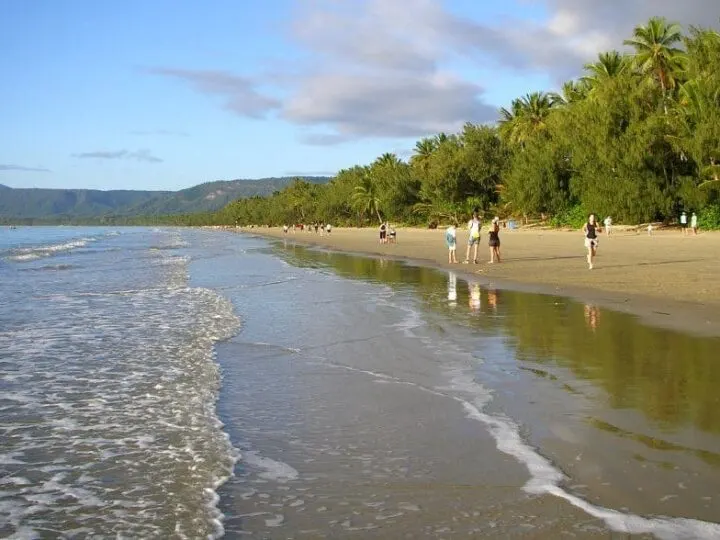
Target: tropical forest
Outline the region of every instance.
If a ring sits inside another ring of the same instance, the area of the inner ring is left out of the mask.
[[[483,214],[563,226],[579,226],[590,212],[611,216],[616,223],[635,224],[654,222],[677,223],[681,211],[698,213],[701,228],[720,228],[720,34],[715,28],[682,27],[658,16],[634,28],[633,34],[614,50],[600,53],[595,61],[585,65],[580,77],[566,82],[557,92],[537,91],[513,100],[508,108],[501,108],[495,125],[466,124],[459,133],[441,133],[418,141],[408,161],[386,152],[371,163],[342,170],[326,184],[312,184],[299,179],[269,196],[238,199],[216,213],[174,218],[191,224],[276,225],[319,221],[348,226],[370,226],[382,221],[430,227],[467,218],[475,207]]]

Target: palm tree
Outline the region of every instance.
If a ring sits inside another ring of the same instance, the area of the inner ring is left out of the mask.
[[[399,165],[401,161],[395,153],[386,152],[376,159],[374,165],[381,167],[395,167]]]
[[[609,51],[611,52],[599,53],[597,62],[585,64],[584,68],[589,74],[581,78],[588,88],[593,89],[609,79],[619,76],[626,70],[628,63],[627,59],[617,51]]]
[[[427,173],[432,155],[437,148],[438,144],[436,138],[423,138],[415,144],[415,152],[410,161],[412,165],[417,165],[423,173]]]
[[[633,66],[641,73],[660,85],[664,100],[668,90],[675,88],[678,76],[684,69],[687,58],[683,50],[675,46],[682,40],[682,30],[679,24],[673,23],[668,23],[666,19],[661,17],[652,17],[647,24],[635,27],[632,38],[623,42],[636,50],[632,58]]]
[[[368,170],[362,178],[360,184],[355,187],[352,197],[352,204],[359,212],[372,215],[373,213],[377,216],[379,223],[382,223],[382,218],[380,212],[381,199],[378,186],[371,172]]]
[[[551,110],[557,102],[550,93],[540,92],[533,92],[519,99],[513,100],[510,111],[504,108],[500,109],[501,118],[500,122],[500,133],[512,144],[522,145],[535,135],[545,130],[547,118]]]
[[[577,81],[566,81],[563,85],[560,93],[551,93],[550,97],[553,103],[553,107],[567,106],[582,100],[586,98],[589,89],[586,83],[582,79]]]

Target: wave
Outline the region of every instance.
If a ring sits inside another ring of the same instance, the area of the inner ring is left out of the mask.
[[[485,425],[496,442],[497,449],[514,458],[528,469],[530,477],[523,488],[527,493],[537,495],[551,495],[562,499],[605,523],[613,531],[628,534],[651,534],[662,540],[692,540],[720,538],[720,524],[688,518],[674,518],[662,516],[647,517],[615,510],[591,503],[567,490],[562,484],[566,479],[564,474],[521,437],[519,425],[503,414],[485,412],[486,407],[492,400],[491,392],[475,381],[473,376],[461,370],[448,371],[451,385],[447,388],[431,388],[383,373],[353,367],[333,362],[322,362],[327,365],[371,376],[379,382],[410,386],[437,396],[453,399],[463,406],[467,417]],[[462,397],[457,393],[473,396],[468,398]]]
[[[78,238],[65,240],[60,242],[28,246],[11,248],[5,251],[0,251],[0,258],[10,261],[20,263],[34,261],[77,249],[83,248],[103,238],[115,237],[123,234],[118,231],[110,231],[104,234],[93,236],[85,236]]]

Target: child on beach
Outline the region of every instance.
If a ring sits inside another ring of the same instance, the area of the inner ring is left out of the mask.
[[[647,227],[647,232],[648,236],[652,236],[653,234],[653,227],[652,223],[649,223]]]
[[[447,229],[445,235],[445,239],[446,245],[448,249],[448,263],[452,264],[457,263],[456,254],[456,228],[454,224],[451,224]]]
[[[469,236],[465,261],[464,259],[464,264],[469,264],[471,248],[474,246],[474,255],[473,260],[474,264],[477,264],[477,253],[480,240],[480,233],[481,225],[478,214],[478,210],[477,208],[473,211],[471,220],[468,223]]]
[[[499,263],[501,262],[500,253],[500,244],[499,233],[500,231],[499,218],[497,216],[493,218],[489,233],[488,234],[489,239],[490,255],[491,258],[489,262],[492,264],[496,262]]]
[[[597,253],[597,249],[599,240],[596,233],[601,232],[597,224],[597,219],[595,214],[591,213],[588,218],[582,229],[585,236],[585,246],[587,250],[587,261],[589,269],[593,270],[593,260]]]
[[[612,218],[608,215],[604,220],[604,224],[606,236],[610,237],[611,232],[612,222]]]
[[[694,235],[698,235],[698,220],[697,216],[695,212],[694,211],[691,217],[690,226]]]
[[[385,222],[384,222],[380,224],[379,235],[380,243],[383,244],[387,243],[387,227]]]

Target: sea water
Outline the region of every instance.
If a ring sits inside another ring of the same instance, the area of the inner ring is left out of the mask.
[[[14,538],[203,538],[214,537],[305,538],[498,537],[508,536],[605,538],[613,532],[660,538],[716,538],[720,455],[717,342],[643,326],[630,317],[560,298],[492,289],[458,275],[380,258],[355,257],[218,231],[164,228],[22,228],[0,230],[0,536]]]
[[[221,517],[216,507],[215,489],[231,472],[236,457],[214,411],[220,380],[212,345],[236,332],[239,322],[229,302],[216,292],[188,285],[188,257],[181,252],[188,245],[180,231],[151,229],[47,228],[0,229],[0,537],[20,538],[95,537],[207,538],[222,535]]]

